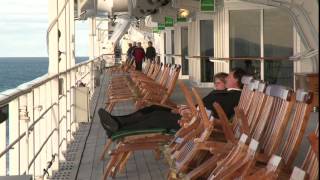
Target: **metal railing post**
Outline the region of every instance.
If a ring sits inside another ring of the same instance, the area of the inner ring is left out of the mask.
[[[19,112],[19,98],[16,98],[16,99],[9,103],[9,144],[19,137],[20,133],[20,126],[19,121],[20,123]],[[9,175],[20,175],[20,143],[17,143],[17,146],[9,152]]]

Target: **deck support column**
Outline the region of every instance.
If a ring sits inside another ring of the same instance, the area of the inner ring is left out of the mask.
[[[59,41],[58,28],[59,20],[56,21],[59,12],[58,7],[58,0],[48,0],[48,16],[49,24],[53,24],[51,29],[49,29],[48,40],[49,67],[48,72],[49,75],[59,74]],[[51,144],[52,148],[52,155],[56,155],[56,159],[53,164],[51,168],[53,170],[58,170],[60,157],[59,150],[59,144],[60,140],[59,135],[59,79],[55,78],[50,82],[50,86],[51,102],[56,103],[50,112],[52,128],[58,129],[53,133],[52,138]]]

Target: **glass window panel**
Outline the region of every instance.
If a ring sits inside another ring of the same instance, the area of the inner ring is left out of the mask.
[[[166,32],[164,32],[164,64],[168,63],[166,61],[166,53],[167,55],[166,47],[167,49],[166,44]]]
[[[189,63],[187,59],[184,57],[188,56],[188,28],[186,27],[182,27],[181,30],[181,52],[182,58],[181,56],[182,63],[181,61],[182,65],[182,75],[188,75],[189,73]]]
[[[281,11],[278,9],[269,9],[264,11],[264,53],[265,57],[287,57],[293,55],[293,25],[290,20],[286,13]],[[293,87],[293,61],[265,61],[264,71],[265,73],[265,80],[272,84],[279,84],[291,87]]]
[[[261,30],[260,25],[260,10],[234,10],[229,12],[229,26],[230,38],[229,42],[230,50],[230,57],[261,57],[260,48],[261,41],[260,34]],[[255,74],[256,78],[260,78],[260,61],[244,60],[235,60],[231,62],[231,68],[238,67],[244,69],[248,73]]]
[[[174,45],[175,37],[174,30],[172,30],[171,33],[171,51],[172,53],[170,54],[175,54],[175,49],[174,51],[175,47],[174,48],[175,43]],[[172,57],[172,64],[175,64],[175,59],[176,58]]]
[[[203,56],[213,56],[213,21],[211,20],[201,20],[200,23],[200,55]],[[213,71],[214,67],[213,63],[209,61],[209,58],[202,58],[201,61],[201,81],[204,82],[212,82],[214,72]]]

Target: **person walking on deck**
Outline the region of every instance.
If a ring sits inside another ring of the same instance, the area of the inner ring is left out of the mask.
[[[129,49],[128,47],[127,54],[127,59],[130,60],[132,59],[132,55],[133,47],[132,43],[128,43]]]
[[[141,45],[141,42],[138,42],[137,45],[137,47],[133,49],[133,50],[132,54],[135,60],[136,70],[138,71],[142,71],[142,65],[143,61],[145,58],[145,52]]]
[[[153,46],[152,42],[150,40],[148,43],[148,46],[146,50],[146,59],[148,59],[152,61],[154,61],[156,56],[156,51],[154,47]]]

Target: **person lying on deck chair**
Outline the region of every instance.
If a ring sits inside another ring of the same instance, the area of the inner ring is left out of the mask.
[[[160,128],[170,130],[178,130],[180,127],[179,122],[181,115],[173,111],[169,108],[156,105],[151,105],[151,106],[143,108],[131,114],[123,116],[113,116],[108,112],[104,109],[100,108],[98,112],[102,126],[106,129],[107,134],[110,138],[114,132],[128,130],[138,130]],[[226,78],[225,87],[217,84],[218,85],[214,85],[220,89],[211,91],[206,97],[202,98],[207,110],[212,111],[212,116],[217,119],[217,115],[213,107],[213,103],[216,102],[220,104],[229,119],[234,115],[234,107],[236,107],[240,99],[242,85],[241,80],[242,76],[246,73],[241,69],[237,68],[232,70]],[[215,83],[217,79],[221,80],[221,78],[214,78]]]

